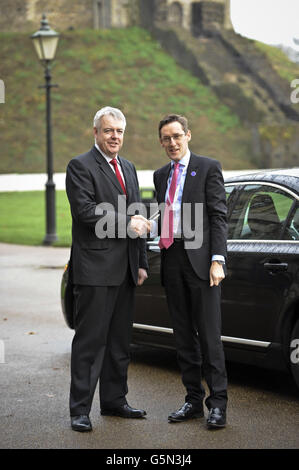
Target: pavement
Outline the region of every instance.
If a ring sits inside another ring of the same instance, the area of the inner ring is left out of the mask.
[[[40,191],[45,189],[45,184],[47,180],[47,176],[45,173],[37,174],[0,174],[0,192],[19,191],[29,191],[36,190]],[[152,177],[153,171],[149,170],[146,170],[138,172],[137,171],[140,184],[140,186],[149,188],[153,186],[153,181]],[[55,185],[57,190],[65,190],[65,173],[54,173],[53,178]]]
[[[298,426],[299,406],[298,391],[289,376],[246,366],[228,365],[229,391],[228,424],[226,428],[215,432],[206,430],[205,418],[177,424],[168,424],[167,415],[182,405],[185,393],[177,366],[175,353],[147,348],[133,348],[128,381],[129,390],[128,397],[129,404],[147,409],[147,418],[143,420],[126,420],[121,418],[101,416],[97,389],[91,413],[93,433],[83,434],[71,431],[68,405],[70,378],[70,354],[73,331],[67,328],[62,315],[60,303],[60,283],[64,265],[69,256],[69,248],[36,247],[0,244],[0,343],[3,347],[0,351],[0,449],[100,449],[105,458],[120,454],[120,450],[139,455],[143,449],[154,454],[173,451],[178,454],[186,450],[194,452],[205,449],[299,449]],[[197,454],[192,453],[192,458],[196,458]]]
[[[39,190],[44,190],[47,179],[47,175],[45,173],[37,174],[0,174],[0,192]],[[145,188],[153,188],[153,170],[141,170],[137,172],[140,187]],[[53,178],[57,190],[65,190],[65,173],[54,173]],[[224,177],[228,177],[241,174],[256,172],[258,170],[236,170],[234,171],[223,171]]]

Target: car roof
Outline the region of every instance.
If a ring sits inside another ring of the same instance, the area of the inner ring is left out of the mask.
[[[225,177],[225,183],[242,182],[268,182],[278,184],[290,189],[298,194],[299,194],[299,167],[294,168],[275,169],[267,170],[257,170],[255,173],[254,171],[249,173],[243,172],[234,176]]]

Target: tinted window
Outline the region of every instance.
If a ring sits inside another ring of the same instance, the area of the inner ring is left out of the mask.
[[[231,211],[235,201],[237,193],[236,192],[238,186],[232,185],[226,185],[225,187],[226,195],[226,199],[228,211],[228,213],[229,215]]]
[[[233,208],[229,222],[229,230],[228,239],[234,239],[269,240],[282,239],[283,231],[287,217],[293,203],[293,198],[286,193],[275,187],[257,184],[248,184],[243,188],[237,201]]]
[[[231,186],[226,186],[225,189],[226,193],[226,197],[227,201],[228,201],[232,193],[236,187],[237,186],[229,185]]]
[[[283,236],[283,239],[290,240],[299,240],[299,205],[298,202],[296,206],[292,212],[286,227],[286,229]]]

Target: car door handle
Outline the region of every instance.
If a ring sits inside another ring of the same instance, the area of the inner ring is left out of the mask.
[[[276,262],[278,263],[272,262],[267,262],[265,263],[264,264],[264,268],[268,270],[269,271],[274,273],[283,271],[283,272],[287,271],[288,267],[288,263],[284,263]]]

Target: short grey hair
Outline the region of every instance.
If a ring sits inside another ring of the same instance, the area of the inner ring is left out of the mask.
[[[120,120],[122,121],[124,125],[124,130],[126,126],[126,119],[124,115],[119,109],[107,106],[103,108],[102,108],[95,114],[93,123],[94,127],[98,128],[100,120],[103,116],[108,115],[112,116],[115,119]]]

